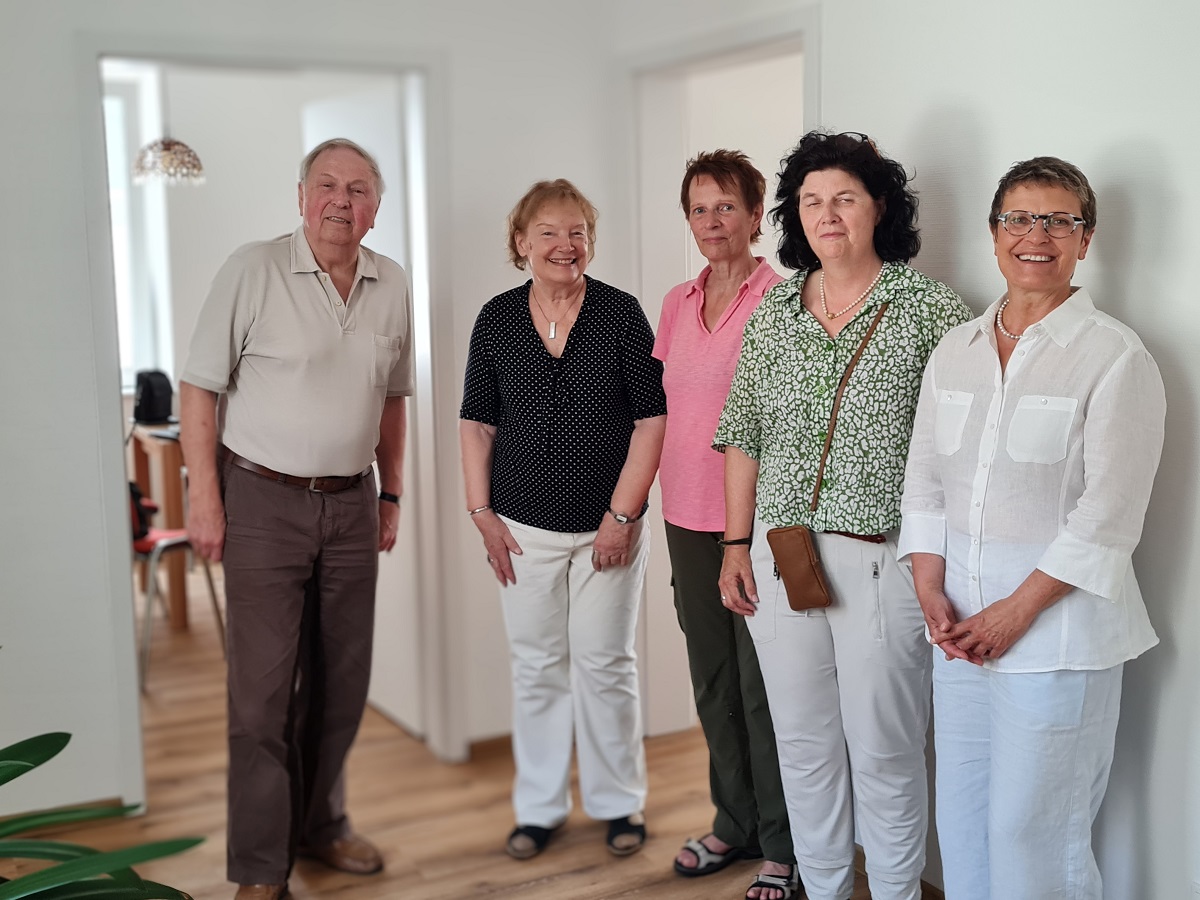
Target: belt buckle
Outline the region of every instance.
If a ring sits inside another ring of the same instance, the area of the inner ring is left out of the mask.
[[[320,476],[315,476],[310,478],[309,484],[307,489],[311,492],[323,493],[324,491],[316,484],[324,478]]]

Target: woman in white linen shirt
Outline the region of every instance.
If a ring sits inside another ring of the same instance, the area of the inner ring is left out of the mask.
[[[1131,566],[1162,447],[1165,404],[1162,381],[1154,361],[1133,330],[1096,308],[1086,290],[1070,285],[1074,269],[1087,253],[1096,225],[1096,197],[1080,169],[1054,157],[1041,157],[1015,164],[1000,182],[989,216],[996,257],[1008,291],[979,318],[947,333],[925,371],[906,474],[900,554],[911,557],[916,588],[936,652],[934,675],[937,818],[948,900],[1029,900],[1046,897],[1099,900],[1103,889],[1091,845],[1091,829],[1107,785],[1118,719],[1123,665],[1157,643]]]

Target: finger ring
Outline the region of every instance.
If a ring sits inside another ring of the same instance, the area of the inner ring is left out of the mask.
[[[492,564],[496,561],[489,555],[486,556],[486,560],[488,564]]]
[[[725,595],[720,595],[720,599],[723,601],[725,601],[727,599]]]

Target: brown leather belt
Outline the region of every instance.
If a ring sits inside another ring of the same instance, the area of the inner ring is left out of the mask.
[[[827,531],[826,534],[833,534],[874,544],[886,543],[887,538],[885,534],[864,535],[839,531]]]
[[[290,475],[278,472],[249,460],[224,447],[222,447],[222,459],[228,461],[238,467],[265,478],[284,484],[305,488],[310,491],[321,493],[337,493],[358,485],[371,470],[369,468],[358,474],[347,476],[328,476],[306,477]]]

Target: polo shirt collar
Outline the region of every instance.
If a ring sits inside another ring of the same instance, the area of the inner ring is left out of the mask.
[[[747,293],[761,295],[765,293],[767,284],[775,273],[773,268],[765,257],[755,257],[757,266],[743,284],[743,287]],[[691,283],[687,291],[687,297],[691,297],[703,292],[708,278],[712,270],[711,265],[706,265],[699,274]],[[739,288],[739,294],[743,291]]]
[[[1096,308],[1086,288],[1074,287],[1067,300],[1032,326],[1043,329],[1060,347],[1067,348]],[[990,338],[999,307],[1006,295],[1002,295],[999,299],[992,303],[979,319],[977,332],[971,338],[972,342],[979,336]]]
[[[293,233],[290,240],[291,268],[292,273],[311,273],[321,271],[305,235],[302,223]],[[360,245],[358,249],[358,257],[355,282],[360,278],[378,279],[378,270],[375,260]]]

